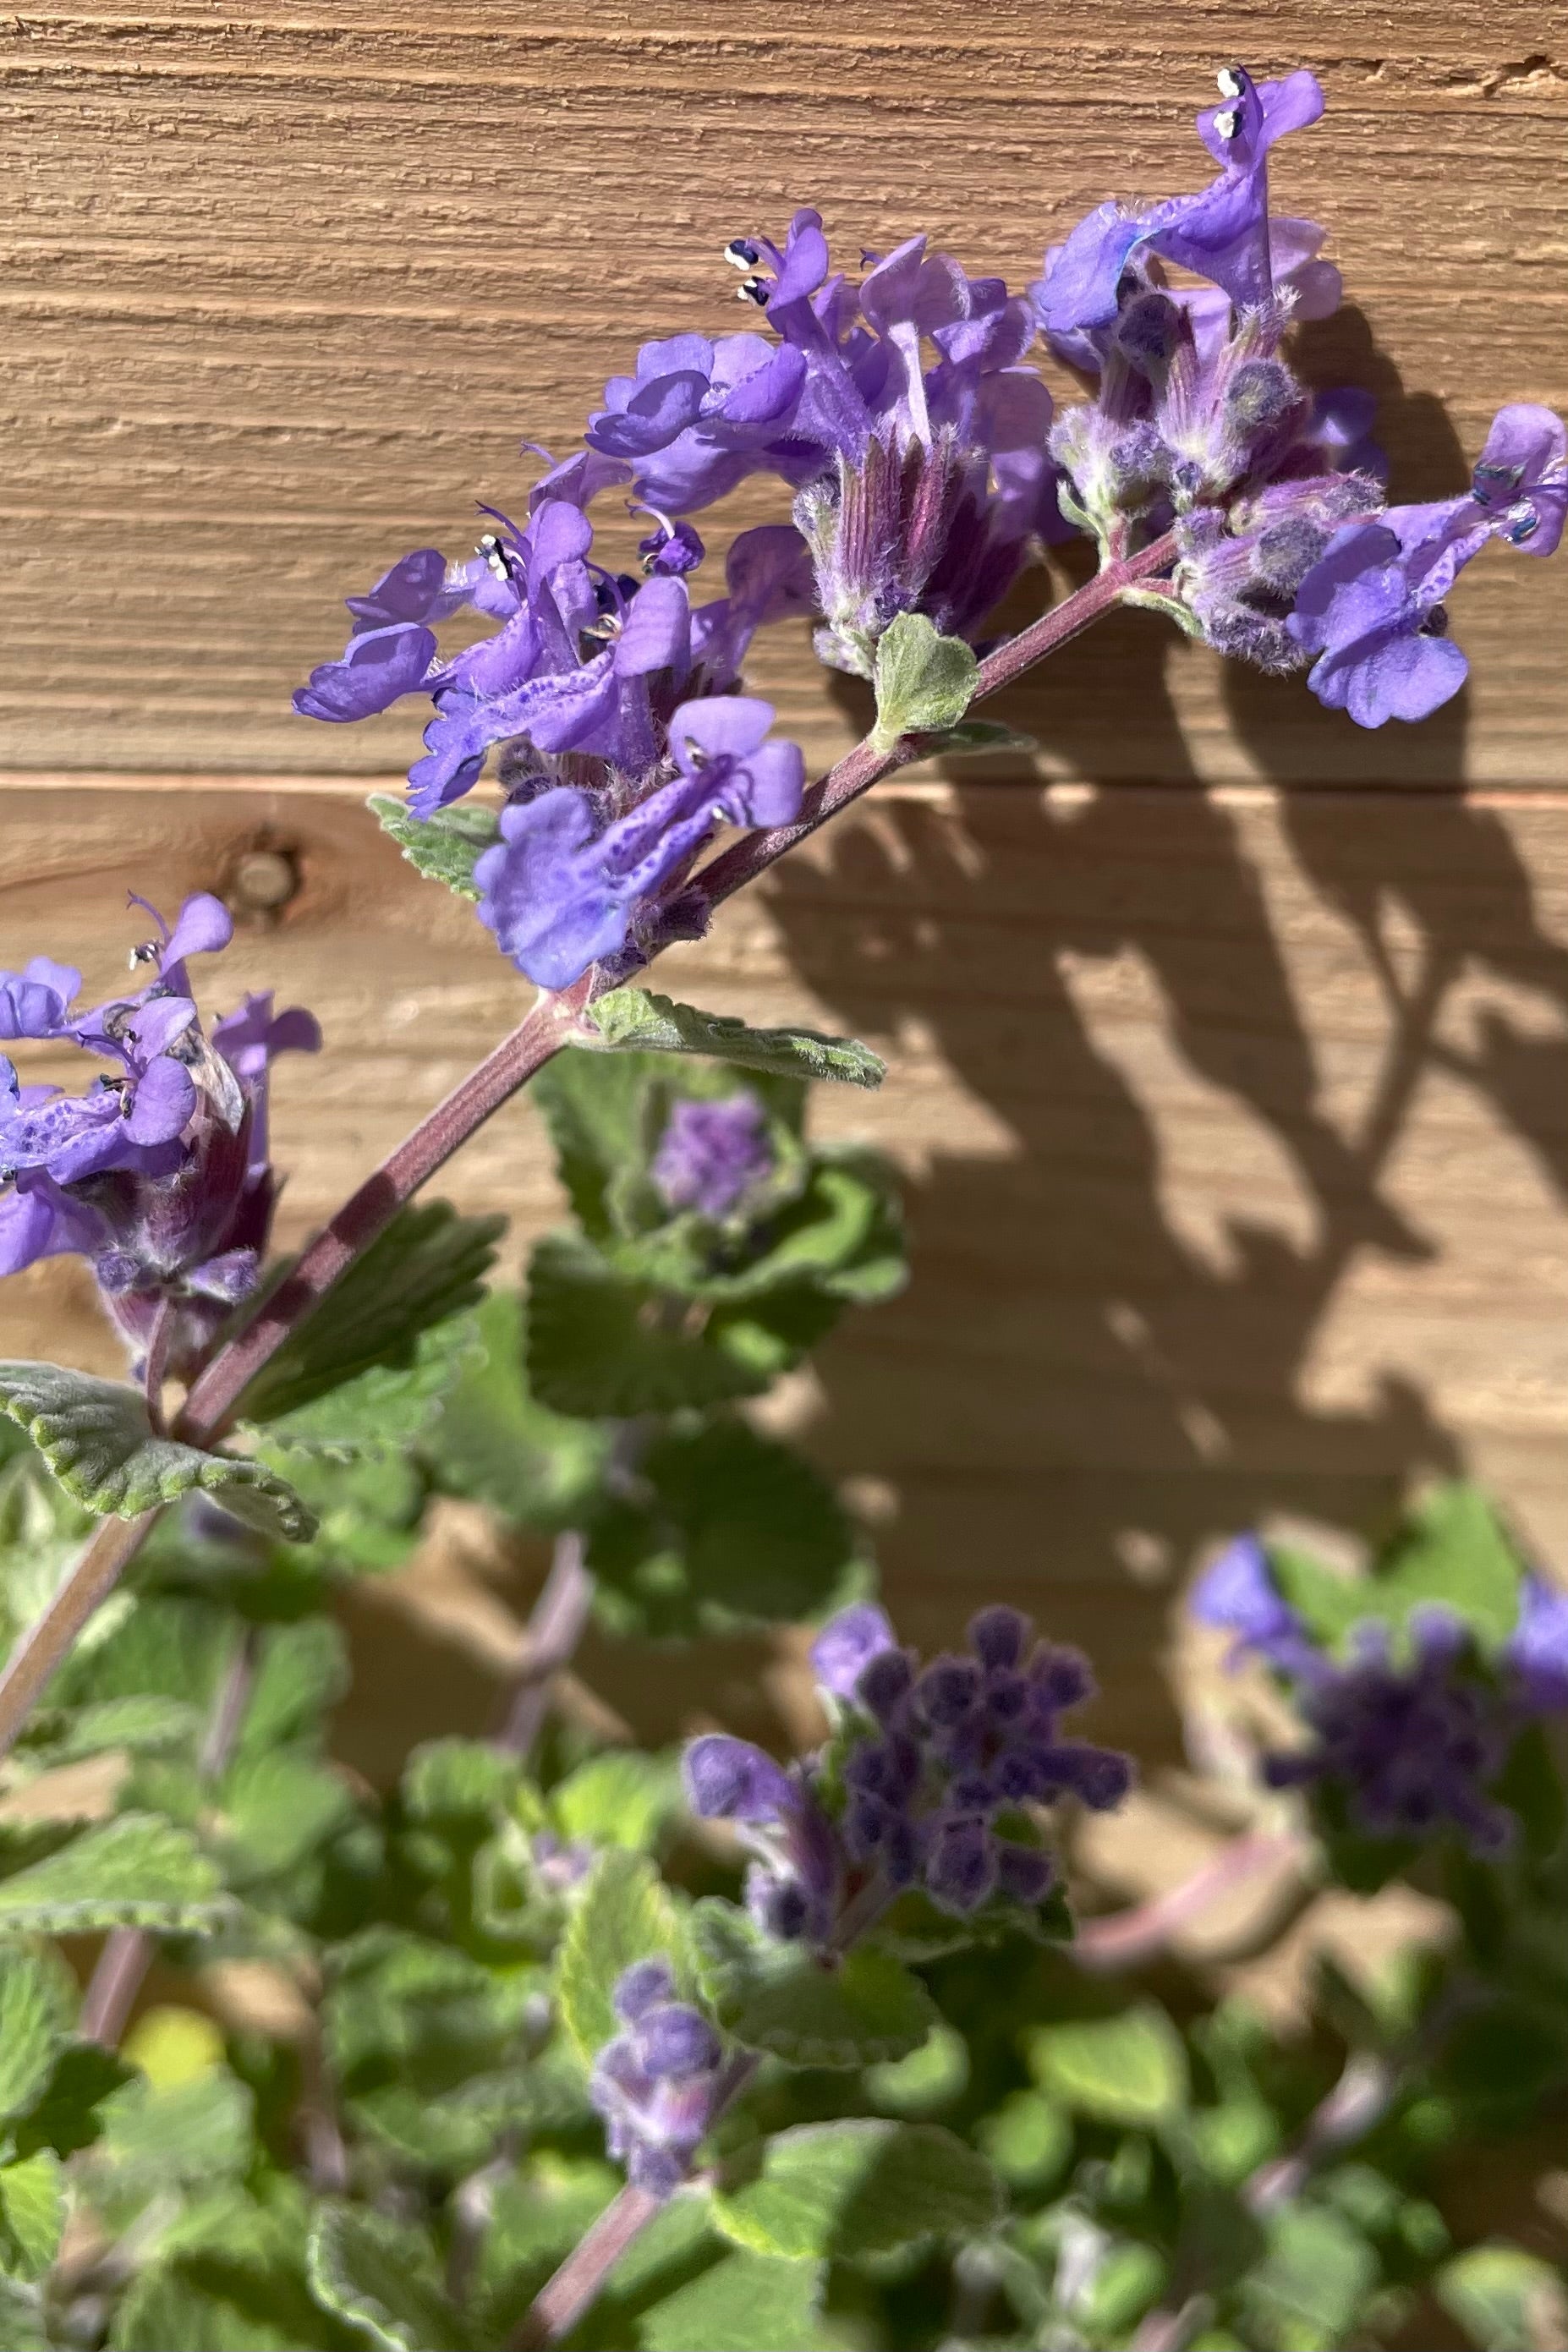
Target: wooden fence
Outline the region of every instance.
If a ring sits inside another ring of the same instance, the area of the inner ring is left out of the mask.
[[[1375,388],[1402,496],[1454,490],[1500,398],[1568,402],[1567,83],[1540,7],[1058,5],[803,0],[769,13],[687,0],[552,14],[532,0],[100,3],[0,23],[5,102],[6,671],[0,709],[0,961],[44,950],[105,973],[125,940],[121,892],[224,888],[245,919],[222,979],[314,1004],[328,1050],[281,1072],[275,1134],[290,1172],[284,1232],[303,1228],[516,1017],[523,990],[466,910],[413,876],[356,803],[410,755],[411,718],[333,731],[292,718],[288,688],[339,643],[340,598],[414,543],[466,544],[475,497],[517,498],[521,435],[566,451],[599,384],[646,335],[735,325],[720,247],[814,200],[847,258],[926,226],[972,265],[1026,280],[1044,245],[1102,194],[1195,185],[1205,167],[1188,120],[1232,52],[1262,73],[1310,64],[1329,91],[1327,120],[1278,152],[1277,202],[1330,220],[1351,306],[1305,337],[1309,372]],[[712,1007],[855,1029],[889,1054],[883,1096],[822,1101],[824,1125],[882,1140],[907,1166],[917,1273],[902,1301],[860,1318],[822,1361],[815,1443],[873,1510],[892,1591],[919,1638],[1003,1590],[1098,1652],[1123,1734],[1157,1708],[1156,1656],[1172,1591],[1200,1547],[1264,1510],[1363,1519],[1415,1472],[1467,1466],[1491,1481],[1543,1552],[1568,1555],[1562,1454],[1568,1354],[1568,567],[1490,556],[1453,600],[1474,686],[1428,726],[1364,735],[1289,685],[1224,668],[1140,613],[1109,623],[1016,695],[1006,713],[1040,739],[1036,759],[912,772],[668,963],[669,984]],[[526,1235],[558,1213],[530,1114],[515,1105],[458,1166],[454,1197],[510,1211]],[[853,740],[862,706],[784,634],[764,647],[756,677],[817,761]],[[81,1281],[51,1265],[0,1294],[6,1347],[106,1356]]]

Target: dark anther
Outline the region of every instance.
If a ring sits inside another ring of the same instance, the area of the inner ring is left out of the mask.
[[[723,257],[734,267],[748,270],[754,268],[760,257],[759,249],[744,238],[737,237],[727,244],[723,251]]]
[[[769,299],[769,289],[763,281],[755,277],[748,277],[736,289],[737,299],[754,304],[757,308],[766,308]]]

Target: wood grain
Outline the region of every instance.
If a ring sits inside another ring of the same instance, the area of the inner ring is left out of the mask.
[[[902,1300],[854,1318],[795,1403],[823,1455],[871,1504],[893,1596],[917,1638],[947,1634],[980,1594],[1001,1587],[1095,1649],[1123,1733],[1158,1710],[1160,1631],[1174,1584],[1206,1544],[1266,1510],[1364,1521],[1411,1473],[1467,1467],[1493,1482],[1543,1553],[1568,1561],[1561,1464],[1568,1351],[1568,828],[1560,797],[955,785],[900,781],[725,912],[710,940],[670,956],[665,984],[716,1009],[852,1029],[888,1053],[892,1075],[878,1096],[819,1089],[818,1124],[883,1144],[906,1168],[916,1276]],[[122,887],[227,887],[245,851],[265,843],[298,860],[301,888],[276,922],[244,929],[203,992],[219,1005],[264,984],[316,1007],[328,1039],[321,1059],[280,1064],[274,1136],[289,1175],[281,1230],[294,1239],[520,1014],[525,992],[463,905],[412,875],[338,781],[77,784],[64,827],[60,784],[13,779],[0,796],[0,930],[8,961],[47,948],[109,984],[135,918],[119,913]],[[500,1116],[452,1170],[453,1197],[513,1215],[519,1244],[561,1213],[534,1117],[522,1101]],[[113,1360],[74,1270],[44,1267],[7,1286],[4,1348]]]
[[[847,257],[926,226],[972,265],[1027,281],[1047,242],[1102,195],[1196,185],[1205,166],[1189,121],[1233,52],[1266,72],[1306,61],[1326,83],[1329,116],[1278,158],[1278,202],[1328,219],[1356,309],[1308,334],[1310,372],[1376,387],[1403,496],[1455,488],[1498,398],[1568,401],[1563,215],[1568,95],[1552,14],[1520,0],[1467,12],[1438,4],[1135,7],[1129,0],[982,0],[956,15],[918,0],[805,0],[761,16],[707,0],[598,5],[588,20],[526,0],[174,0],[153,10],[106,0],[92,7],[30,7],[0,24],[7,454],[0,594],[11,658],[0,701],[0,762],[18,767],[379,772],[409,755],[409,721],[337,730],[292,718],[288,688],[340,641],[340,599],[411,543],[468,544],[476,497],[517,498],[520,436],[568,448],[600,386],[646,334],[735,325],[724,239],[816,200]],[[1437,731],[1326,726],[1300,686],[1260,688],[1183,648],[1171,654],[1169,691],[1146,704],[1121,693],[1121,640],[1107,632],[1026,702],[1052,778],[1563,782],[1562,661],[1568,572],[1492,554],[1456,600],[1477,673],[1470,702]],[[817,759],[847,742],[852,723],[795,634],[769,646],[758,676]],[[783,509],[759,486],[744,519]]]

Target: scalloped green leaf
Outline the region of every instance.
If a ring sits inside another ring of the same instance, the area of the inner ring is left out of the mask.
[[[126,1385],[49,1364],[11,1360],[0,1363],[0,1409],[26,1432],[68,1494],[97,1516],[135,1517],[195,1490],[214,1495],[228,1511],[266,1533],[300,1543],[315,1532],[315,1519],[287,1481],[265,1464],[213,1453],[153,1433],[141,1392]]]
[[[690,1983],[693,1969],[688,1929],[655,1865],[646,1855],[626,1848],[610,1848],[600,1855],[574,1909],[557,1957],[557,1995],[563,2021],[578,2051],[588,2060],[621,2029],[611,2001],[614,1988],[623,1970],[639,1959],[661,1954],[669,1959],[679,1983]]]
[[[472,2339],[437,2283],[430,2252],[414,2228],[362,2207],[327,2206],[321,2210],[308,2242],[307,2269],[310,2290],[323,2309],[342,2319],[374,2352],[470,2352]]]
[[[879,1086],[886,1075],[886,1063],[859,1042],[803,1029],[754,1029],[738,1016],[712,1013],[638,988],[622,987],[597,999],[584,1017],[596,1035],[573,1041],[618,1051],[635,1050],[702,1055],[772,1075],[842,1083],[869,1089]]]
[[[1437,2299],[1476,2345],[1489,2352],[1538,2352],[1538,2347],[1568,2335],[1568,2292],[1562,2274],[1547,2263],[1516,2246],[1494,2242],[1473,2247],[1444,2263],[1432,2283]]]
[[[551,1410],[564,1414],[624,1417],[709,1405],[762,1391],[778,1367],[752,1364],[738,1353],[710,1342],[703,1329],[671,1328],[664,1313],[665,1295],[620,1273],[593,1244],[568,1232],[546,1234],[532,1251],[529,1270],[527,1320],[528,1371],[531,1389]]]
[[[39,1957],[18,1948],[0,1945],[0,2118],[11,2119],[30,2110],[46,2089],[64,2038],[60,2011],[60,1985],[57,1973]]]
[[[439,1491],[487,1503],[508,1517],[552,1530],[577,1524],[595,1496],[611,1440],[608,1431],[581,1419],[553,1412],[531,1393],[524,1372],[523,1299],[516,1291],[498,1290],[489,1295],[474,1317],[480,1351],[462,1363],[425,1450]]]
[[[979,666],[973,651],[964,641],[941,635],[926,615],[907,612],[897,616],[879,639],[873,668],[878,718],[870,739],[875,749],[889,751],[903,735],[955,729],[963,719],[974,692]]]
[[[317,1454],[341,1462],[402,1450],[426,1434],[435,1423],[468,1359],[478,1353],[480,1343],[474,1316],[466,1312],[419,1331],[411,1343],[411,1361],[402,1366],[375,1364],[331,1391],[268,1422],[258,1432],[270,1446]]]
[[[382,1400],[393,1420],[379,1443],[394,1448],[406,1443],[406,1416],[413,1405],[438,1402],[438,1374],[454,1379],[472,1334],[466,1329],[433,1343],[425,1337],[479,1305],[506,1220],[498,1216],[464,1218],[447,1202],[438,1201],[405,1206],[264,1366],[241,1400],[246,1420],[266,1424],[268,1442],[289,1443],[290,1426],[307,1431],[312,1446],[338,1444],[346,1454],[363,1450],[376,1399]],[[334,1393],[342,1398],[341,1438],[333,1441],[331,1412],[304,1412]],[[387,1372],[414,1375],[414,1391],[395,1404],[402,1391],[368,1376]],[[289,1277],[285,1268],[271,1296],[275,1307],[288,1303]]]
[[[1188,2065],[1180,2036],[1164,2011],[1152,2003],[1143,2003],[1107,2018],[1073,2020],[1035,2030],[1027,2038],[1028,2063],[1042,2086],[1075,2110],[1110,2123],[1145,2127],[1169,2121],[1185,2106],[1189,2094]]]
[[[790,2259],[839,2259],[888,2252],[926,2238],[978,2236],[998,2225],[1004,2206],[1001,2187],[988,2162],[965,2142],[939,2126],[860,2118],[797,2126],[776,2134],[727,2168],[710,2206],[715,2225],[726,2235],[756,2252]]]
[[[0,1934],[68,1935],[126,1926],[172,1933],[203,1931],[219,1926],[230,1912],[216,1867],[189,1832],[159,1815],[129,1811],[87,1830],[55,1853],[0,1881]]]
[[[903,2058],[925,2042],[941,2017],[924,1986],[889,1954],[868,1946],[857,1947],[835,1968],[825,1968],[810,1951],[765,1939],[736,1906],[710,1898],[695,1906],[690,1930],[704,1990],[718,2016],[736,2040],[752,2048],[767,2052],[795,2066],[857,2067]]]
[[[64,2227],[67,2193],[60,2162],[51,2150],[42,2149],[26,2158],[0,2166],[0,2266],[11,2276],[30,2284],[42,2278],[54,2260]]]
[[[641,2352],[813,2352],[824,2340],[817,2326],[823,2284],[822,2265],[736,2252],[724,2256],[643,2313],[637,2328]]]
[[[442,810],[423,820],[414,815],[405,802],[388,794],[372,793],[365,803],[384,832],[397,843],[405,857],[424,877],[437,881],[464,898],[476,902],[481,895],[473,879],[473,868],[479,856],[500,838],[500,812],[470,800]]]
[[[615,1631],[673,1637],[724,1633],[747,1624],[816,1620],[845,1596],[858,1559],[854,1532],[830,1486],[800,1453],[737,1420],[721,1419],[701,1427],[666,1432],[647,1446],[639,1462],[636,1493],[612,1497],[593,1524],[588,1561],[598,1580],[599,1614]]]

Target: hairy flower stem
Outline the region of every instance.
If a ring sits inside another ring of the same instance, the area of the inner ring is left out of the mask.
[[[342,1207],[247,1325],[212,1358],[196,1378],[174,1425],[173,1435],[199,1445],[222,1435],[250,1381],[401,1209],[483,1124],[563,1047],[596,990],[592,971],[567,990],[542,997],[521,1025],[416,1127]],[[158,1517],[156,1509],[127,1521],[105,1519],[57,1594],[14,1650],[0,1678],[0,1759],[9,1752],[26,1718],[84,1626],[115,1585]],[[925,754],[925,738],[908,734],[884,751],[863,740],[807,794],[803,817],[792,825],[750,835],[701,869],[697,882],[715,906],[749,883],[879,781]],[[1132,556],[1117,561],[980,663],[973,703],[1006,686],[1116,606],[1124,589],[1174,562],[1174,534],[1168,534]]]
[[[875,783],[928,752],[924,737],[906,734],[883,751],[867,737],[804,796],[803,814],[794,824],[748,835],[700,871],[696,883],[715,906],[746,885]],[[980,662],[971,707],[1010,684],[1115,607],[1124,590],[1151,574],[1168,570],[1177,556],[1174,533],[1168,533],[1134,555],[1105,566],[1095,577]]]
[[[1228,1894],[1290,1860],[1304,1861],[1310,1849],[1297,1833],[1254,1832],[1233,1839],[1214,1857],[1177,1886],[1142,1904],[1085,1921],[1069,1950],[1076,1964],[1094,1973],[1111,1972],[1144,1964],[1163,1953],[1176,1932],[1199,1917]]]
[[[575,1530],[565,1531],[557,1539],[549,1573],[529,1621],[526,1650],[516,1676],[508,1712],[494,1744],[523,1759],[529,1756],[541,1732],[550,1706],[553,1677],[571,1659],[592,1611],[595,1580],[586,1567],[584,1538]]]

